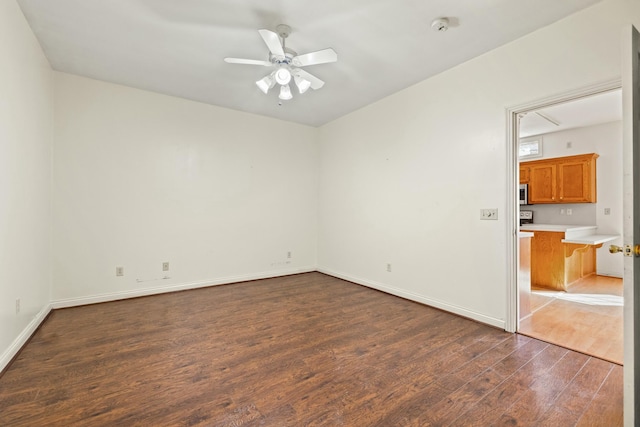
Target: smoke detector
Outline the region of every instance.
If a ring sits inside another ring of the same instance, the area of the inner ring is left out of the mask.
[[[433,20],[431,24],[432,29],[437,32],[446,32],[449,26],[449,21],[447,18],[443,17],[442,18],[438,18]]]

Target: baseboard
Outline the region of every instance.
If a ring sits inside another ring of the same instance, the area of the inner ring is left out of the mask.
[[[505,321],[468,310],[464,308],[430,298],[380,283],[351,276],[343,273],[323,268],[318,268],[317,271],[332,276],[368,287],[406,299],[424,304],[433,307],[464,317],[505,330]]]
[[[46,304],[24,329],[20,334],[4,352],[0,357],[0,373],[4,370],[14,358],[45,319],[52,309],[51,304]]]
[[[602,276],[618,278],[623,279],[623,275],[617,272],[598,271],[595,273],[599,276]]]
[[[51,308],[55,309],[66,308],[132,298],[186,290],[234,283],[247,281],[264,279],[284,276],[303,273],[312,272],[317,270],[315,266],[308,266],[253,274],[233,276],[215,279],[153,287],[103,294],[74,298],[55,300],[51,302]]]

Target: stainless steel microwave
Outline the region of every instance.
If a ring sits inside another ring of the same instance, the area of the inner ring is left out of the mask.
[[[522,205],[528,205],[528,184],[520,184],[519,187],[519,204]]]

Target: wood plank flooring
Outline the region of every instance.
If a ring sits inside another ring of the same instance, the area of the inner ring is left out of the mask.
[[[567,293],[534,288],[531,301],[532,315],[520,322],[519,333],[556,344],[622,365],[623,361],[623,315],[622,296],[623,288],[622,279],[611,277],[592,275],[581,280],[568,288]]]
[[[405,300],[318,273],[307,274],[208,288],[54,311],[0,378],[0,426],[396,426],[487,426],[491,425],[546,426],[622,425],[622,367],[521,335],[512,334]]]

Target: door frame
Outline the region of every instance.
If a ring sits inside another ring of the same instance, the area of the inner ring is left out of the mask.
[[[519,302],[518,293],[519,279],[518,275],[519,263],[519,241],[518,237],[519,219],[518,214],[519,208],[517,195],[519,187],[519,172],[518,141],[519,120],[523,114],[554,105],[622,88],[622,80],[618,78],[561,93],[514,106],[506,108],[507,138],[507,148],[506,152],[507,192],[506,220],[507,278],[505,324],[505,331],[513,333],[517,332],[519,321]]]
[[[636,246],[640,235],[640,197],[638,189],[640,188],[640,169],[634,166],[640,162],[640,122],[638,117],[640,110],[640,95],[638,91],[640,84],[640,35],[634,25],[628,24],[623,28],[622,37],[623,154],[623,211],[624,215],[623,226],[623,241],[625,245]],[[624,426],[635,426],[640,418],[640,378],[638,366],[640,366],[640,340],[634,339],[640,327],[640,310],[635,310],[635,304],[640,305],[640,273],[640,260],[637,256],[625,257],[624,263]]]

